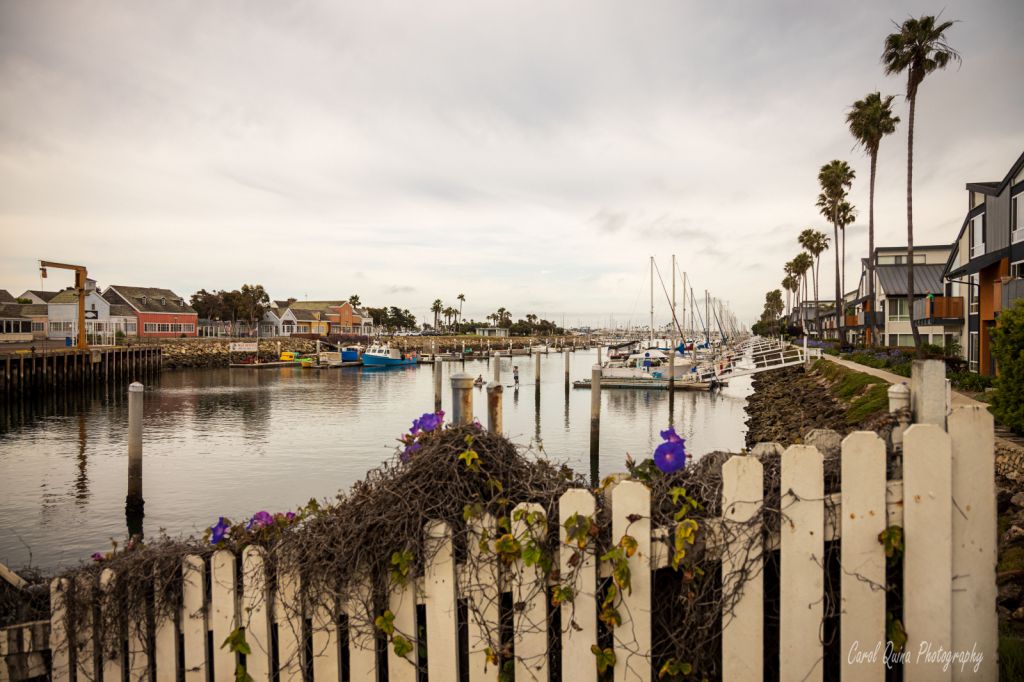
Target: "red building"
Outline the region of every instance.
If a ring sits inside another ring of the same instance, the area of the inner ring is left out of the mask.
[[[138,337],[162,337],[171,338],[184,336],[197,337],[198,315],[185,299],[168,289],[111,285],[103,292],[103,298],[113,305],[126,305],[133,309],[138,319]]]

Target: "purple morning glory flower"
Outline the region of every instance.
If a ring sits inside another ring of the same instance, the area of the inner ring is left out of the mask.
[[[224,517],[220,517],[219,522],[211,528],[212,532],[211,540],[211,544],[216,544],[220,542],[229,531],[230,527]]]
[[[294,520],[296,518],[296,514],[293,512],[288,512],[283,516],[290,522]]]
[[[662,431],[660,435],[666,441],[656,448],[653,458],[656,464],[663,473],[671,473],[680,469],[685,465],[687,457],[684,446],[685,440],[681,438],[675,433],[674,428],[670,427],[667,431]]]
[[[403,462],[407,462],[411,454],[417,450],[421,447],[421,443],[412,443],[406,447],[404,451],[401,456],[401,459]]]
[[[259,528],[273,524],[273,518],[267,511],[261,511],[254,515],[248,526],[246,526],[246,530],[259,529]]]
[[[444,411],[439,411],[435,413],[426,413],[418,419],[414,420],[412,430],[409,432],[414,435],[421,431],[432,431],[440,427],[443,421]]]
[[[94,553],[91,558],[95,561],[103,561],[105,558],[103,554],[99,553]]]
[[[668,430],[660,432],[662,439],[668,442],[672,443],[676,443],[683,444],[685,441],[678,436],[675,431],[673,426],[668,429]]]

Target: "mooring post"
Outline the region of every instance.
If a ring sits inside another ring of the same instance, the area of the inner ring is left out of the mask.
[[[451,379],[452,391],[452,419],[455,426],[469,425],[473,420],[473,378],[464,372],[460,372],[452,375]]]
[[[499,382],[490,382],[487,386],[488,426],[488,430],[492,433],[501,435],[502,431],[502,409],[503,387]]]
[[[563,352],[565,369],[564,371],[565,377],[565,382],[567,388],[570,384],[570,380],[569,357],[569,352]]]
[[[126,501],[126,513],[130,516],[142,516],[144,507],[143,492],[142,457],[143,453],[142,440],[143,418],[143,394],[144,388],[142,384],[136,382],[129,385],[128,470],[128,491]]]
[[[494,369],[494,383],[501,383],[500,374],[500,351],[494,353],[495,362]]]
[[[539,352],[535,359],[535,383],[538,387],[540,383],[541,373],[541,358]]]
[[[601,367],[599,363],[592,368],[591,392],[591,421],[590,444],[591,473],[592,485],[596,487],[598,476],[599,448],[600,414],[601,396]]]
[[[442,374],[443,364],[440,358],[435,357],[433,361],[434,367],[434,392],[435,412],[441,410],[442,406]]]

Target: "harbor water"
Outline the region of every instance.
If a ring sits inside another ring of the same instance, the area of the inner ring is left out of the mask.
[[[295,369],[225,369],[169,371],[153,379],[144,391],[144,535],[198,536],[222,515],[236,521],[260,511],[290,511],[312,499],[332,498],[396,452],[397,438],[411,427],[413,419],[433,409],[433,366],[424,365],[392,368]],[[109,551],[111,538],[122,542],[127,533],[126,516],[128,406],[126,386],[111,391],[5,406],[0,414],[0,562],[15,569],[30,564],[49,570],[76,564],[96,552]],[[744,444],[744,405],[752,390],[749,376],[713,392],[677,392],[672,402],[666,390],[602,390],[599,476],[623,470],[627,452],[637,460],[649,457],[661,441],[660,432],[671,424],[686,441],[686,450],[695,456],[717,450],[739,451]],[[534,357],[502,358],[504,430],[514,441],[553,461],[562,461],[590,476],[590,390],[565,388],[563,355],[541,355],[541,383],[534,384]],[[443,363],[443,410],[451,413],[450,375],[462,371],[491,380],[494,359]],[[598,351],[570,353],[571,379],[588,379]],[[486,425],[486,391],[474,388],[474,414]],[[512,365],[519,365],[521,388],[512,389]]]

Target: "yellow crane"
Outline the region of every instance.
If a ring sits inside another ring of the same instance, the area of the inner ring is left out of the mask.
[[[75,282],[74,287],[78,293],[78,335],[76,348],[80,350],[89,350],[89,346],[86,339],[85,322],[85,295],[87,275],[87,269],[83,266],[73,265],[44,261],[40,261],[40,271],[43,278],[47,278],[47,272],[46,268],[49,267],[72,270],[75,272]]]

